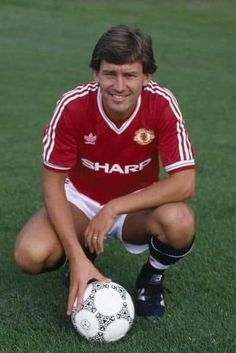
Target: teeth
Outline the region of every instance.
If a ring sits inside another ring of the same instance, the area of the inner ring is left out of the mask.
[[[113,95],[113,99],[114,98],[118,100],[121,100],[125,98],[125,96],[119,95]]]

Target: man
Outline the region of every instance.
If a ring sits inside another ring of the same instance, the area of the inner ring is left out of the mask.
[[[168,267],[190,252],[194,239],[194,212],[183,202],[193,195],[195,186],[194,155],[184,122],[176,100],[170,91],[153,82],[151,76],[156,69],[150,36],[138,30],[122,24],[112,28],[102,35],[94,49],[90,65],[93,71],[94,81],[82,85],[63,95],[58,102],[52,118],[44,134],[43,169],[43,192],[45,204],[26,224],[17,238],[15,250],[15,258],[18,265],[23,271],[34,274],[55,269],[67,258],[70,272],[70,285],[67,314],[71,314],[73,304],[76,298],[80,308],[84,291],[89,280],[111,281],[101,274],[90,260],[92,255],[98,255],[103,252],[103,245],[105,237],[113,234],[120,239],[131,253],[139,253],[148,249],[150,253],[138,276],[136,283],[138,295],[136,309],[137,314],[149,318],[159,318],[164,314],[165,308],[162,285],[165,271]],[[165,179],[159,181],[159,157],[168,175]]]

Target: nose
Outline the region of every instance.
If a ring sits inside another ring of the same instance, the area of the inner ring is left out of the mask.
[[[125,89],[125,82],[123,77],[121,76],[117,76],[116,79],[115,86],[115,90],[120,93],[124,91]]]

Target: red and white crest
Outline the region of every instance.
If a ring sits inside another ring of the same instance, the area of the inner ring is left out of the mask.
[[[154,131],[152,130],[148,130],[144,128],[142,128],[136,131],[135,130],[134,141],[141,145],[146,145],[150,143],[155,137]]]

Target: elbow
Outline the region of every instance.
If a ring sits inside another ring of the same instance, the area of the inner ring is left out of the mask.
[[[185,200],[193,198],[195,195],[195,183],[188,183],[190,184],[186,185],[185,186],[183,189],[183,199]]]
[[[187,191],[184,198],[185,200],[193,198],[195,195],[195,191],[194,191],[188,190],[190,191]]]
[[[182,202],[183,201],[192,198],[195,194],[195,187],[196,183],[195,178],[195,171],[193,170],[188,170],[178,173],[174,174],[173,177],[174,178],[175,178],[176,183],[176,187],[179,193],[179,196]]]

